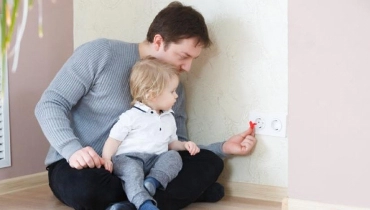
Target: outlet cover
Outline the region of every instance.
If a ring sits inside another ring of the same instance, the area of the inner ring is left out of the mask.
[[[285,113],[276,113],[278,112],[270,113],[266,113],[262,112],[252,111],[249,115],[249,121],[252,121],[258,124],[255,127],[255,134],[264,135],[274,136],[279,137],[286,137],[286,124],[287,114]]]

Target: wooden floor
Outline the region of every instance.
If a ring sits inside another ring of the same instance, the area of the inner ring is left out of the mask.
[[[0,195],[0,210],[27,210],[31,209],[44,210],[69,210],[73,209],[66,206],[60,202],[55,198],[47,185],[43,185],[41,186],[32,188],[25,190],[20,191],[2,195]],[[216,203],[195,203],[184,209],[187,210],[204,210],[206,209],[219,210],[281,210],[281,203],[276,202],[264,201],[250,199],[230,197],[226,197],[220,201]]]

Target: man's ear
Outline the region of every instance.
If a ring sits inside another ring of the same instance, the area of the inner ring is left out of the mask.
[[[164,45],[164,41],[162,36],[160,34],[156,34],[153,39],[153,42],[155,50],[157,51],[162,47],[160,46]]]

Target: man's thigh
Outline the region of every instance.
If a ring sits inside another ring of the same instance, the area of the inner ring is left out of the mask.
[[[158,204],[159,209],[164,210],[174,210],[183,208],[188,205],[195,201],[211,184],[215,183],[223,169],[223,163],[222,159],[210,151],[202,149],[197,155],[191,156],[188,151],[181,151],[179,152],[183,161],[183,166],[178,175],[168,185],[165,191],[157,190],[156,194],[154,197]]]
[[[110,204],[121,201],[128,200],[122,188],[121,180],[117,177],[113,175],[103,168],[96,168],[90,169],[90,168],[78,170],[70,167],[68,163],[64,159],[52,164],[49,168],[49,185],[55,196],[65,204],[76,209],[105,209]]]

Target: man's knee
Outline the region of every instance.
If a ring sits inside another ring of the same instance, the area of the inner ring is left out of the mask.
[[[183,162],[183,167],[182,172],[186,174],[187,176],[191,176],[192,175],[198,177],[198,179],[206,179],[208,183],[208,181],[213,182],[217,180],[223,169],[224,165],[223,160],[215,154],[212,152],[208,150],[201,149],[201,151],[197,154],[193,156],[192,156],[186,151],[181,151],[180,154],[182,158]]]
[[[221,174],[222,170],[223,172],[224,165],[224,161],[218,156],[212,152],[211,153],[213,154],[212,161],[213,162],[215,167],[215,171],[219,174]],[[210,152],[209,150],[208,152]]]
[[[121,181],[118,177],[114,176],[103,168],[101,169],[94,168],[92,169],[87,169],[75,170],[77,169],[68,170],[69,172],[65,173],[65,171],[54,175],[67,177],[69,179],[58,180],[64,183],[58,183],[58,188],[56,193],[58,198],[64,203],[76,209],[104,209],[111,204],[120,201],[127,200],[123,191]]]
[[[205,149],[201,149],[200,153],[198,153],[199,157],[198,158],[200,162],[202,162],[207,165],[210,169],[214,171],[215,174],[217,174],[217,176],[221,173],[224,167],[224,163],[222,159],[214,153],[211,151]]]

